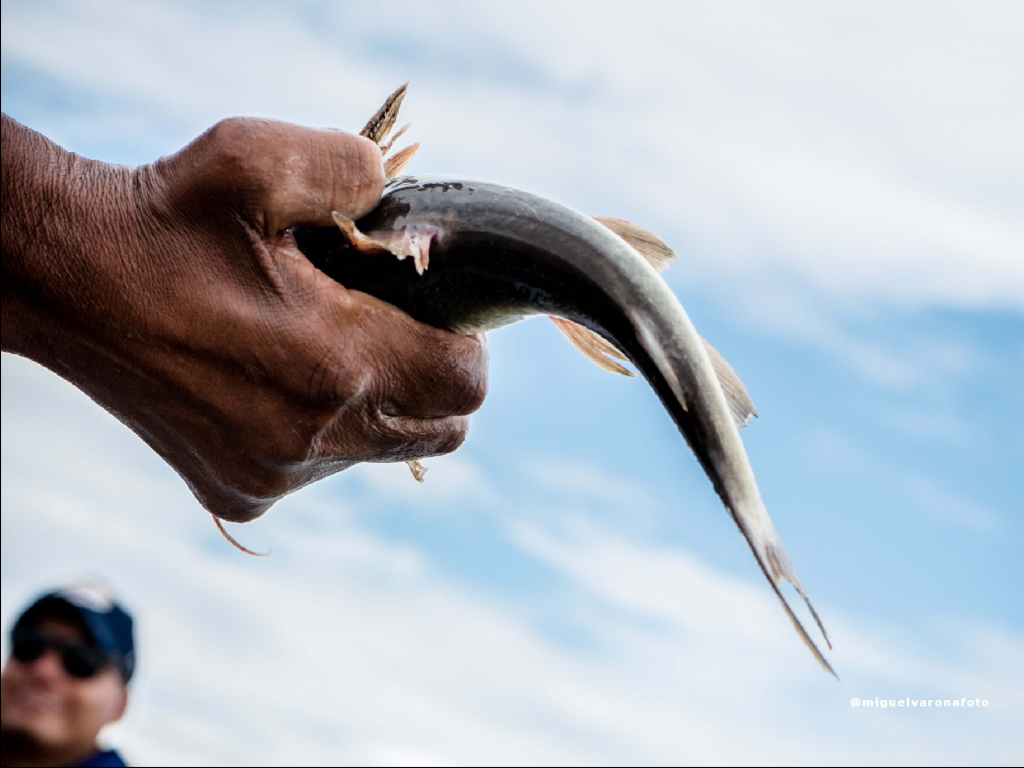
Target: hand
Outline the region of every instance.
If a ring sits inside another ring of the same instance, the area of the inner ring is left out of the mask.
[[[465,440],[469,414],[481,405],[486,389],[487,352],[484,338],[453,335],[418,323],[388,304],[337,284],[315,269],[296,247],[289,228],[296,225],[332,226],[332,209],[354,219],[370,211],[381,197],[384,181],[379,150],[370,141],[338,131],[309,129],[274,121],[241,118],[225,119],[173,156],[133,169],[90,161],[68,153],[4,115],[3,122],[3,349],[33,358],[76,385],[132,429],[177,470],[205,507],[224,520],[253,520],[288,492],[361,461],[392,462],[451,452]]]

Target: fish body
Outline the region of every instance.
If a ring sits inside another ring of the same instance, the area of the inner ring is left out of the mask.
[[[494,184],[419,175],[390,181],[380,205],[356,226],[371,238],[390,231],[414,231],[429,239],[429,267],[418,275],[413,261],[398,261],[391,253],[359,251],[337,229],[307,228],[295,232],[299,247],[322,271],[352,289],[368,292],[399,307],[421,322],[460,333],[486,332],[536,314],[569,318],[610,338],[630,336],[619,327],[643,295],[668,292],[663,280],[628,245],[602,225],[578,212],[532,194]]]
[[[317,267],[349,288],[369,293],[404,310],[417,320],[458,333],[489,331],[533,315],[548,315],[574,322],[602,336],[631,361],[653,388],[701,464],[805,643],[830,673],[832,669],[804,630],[779,589],[783,578],[807,598],[765,508],[732,411],[708,351],[680,303],[651,264],[620,236],[586,215],[533,194],[495,184],[436,176],[407,176],[389,181],[379,207],[356,223],[338,220],[343,229],[296,228],[294,233],[298,246]]]

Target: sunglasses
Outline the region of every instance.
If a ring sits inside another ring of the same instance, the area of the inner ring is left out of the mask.
[[[59,652],[63,668],[70,676],[79,679],[92,678],[109,660],[109,656],[104,651],[83,643],[64,642],[37,632],[28,632],[13,639],[12,656],[21,662],[30,663],[38,659],[51,648]]]

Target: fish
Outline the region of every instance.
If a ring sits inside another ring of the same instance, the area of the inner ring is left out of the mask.
[[[350,289],[368,293],[401,309],[417,320],[455,333],[470,334],[492,331],[532,316],[545,315],[579,328],[593,345],[587,357],[615,357],[629,361],[650,384],[708,476],[802,640],[826,671],[836,674],[789,605],[781,590],[783,580],[790,583],[807,605],[830,650],[832,644],[771,522],[738,430],[753,408],[735,373],[699,335],[679,301],[650,260],[641,254],[640,227],[632,234],[538,195],[494,183],[435,175],[406,175],[387,180],[381,204],[357,223],[335,213],[337,228],[297,227],[293,232],[298,247],[317,268]]]
[[[659,274],[677,257],[668,245],[650,230],[620,219],[591,217],[538,195],[495,183],[438,175],[404,175],[420,144],[411,145],[387,157],[397,138],[408,130],[408,124],[389,139],[409,83],[394,91],[360,133],[381,147],[387,181],[380,205],[357,222],[334,212],[336,228],[294,227],[295,244],[316,267],[348,288],[371,294],[407,312],[413,319],[456,333],[471,334],[492,331],[532,316],[548,315],[576,348],[605,371],[630,376],[634,374],[620,363],[629,361],[650,384],[710,480],[803,643],[827,672],[838,677],[781,592],[784,581],[790,583],[805,603],[829,650],[832,643],[769,517],[738,430],[757,414],[748,392],[730,365],[698,334],[680,302]],[[408,462],[419,483],[427,469],[418,462]]]

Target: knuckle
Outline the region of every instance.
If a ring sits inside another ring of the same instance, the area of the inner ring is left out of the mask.
[[[381,152],[379,147],[369,140],[361,136],[353,136],[352,141],[360,171],[363,181],[371,191],[375,189],[382,191],[385,179]]]
[[[247,118],[232,117],[221,120],[209,129],[206,137],[209,150],[216,156],[227,160],[236,159],[246,151],[251,139],[251,129],[250,122]]]
[[[325,432],[351,415],[365,410],[369,400],[366,382],[369,378],[365,372],[359,373],[346,368],[335,368],[326,360],[308,372],[304,386],[297,381],[289,396],[295,415],[290,423],[291,438],[280,440],[282,452],[293,456],[305,450],[305,460],[314,456],[317,447]]]
[[[463,340],[459,362],[455,369],[456,373],[453,384],[457,389],[462,404],[457,414],[466,415],[474,412],[482,406],[488,390],[488,352],[486,343],[474,338]]]
[[[210,165],[223,180],[243,183],[253,181],[259,176],[266,154],[262,139],[263,133],[261,122],[250,118],[233,117],[223,119],[210,128],[206,136],[206,148]]]
[[[301,470],[304,465],[317,458],[322,432],[334,421],[336,410],[325,403],[300,402],[285,392],[277,392],[273,398],[276,402],[269,407],[255,408],[237,421],[244,426],[243,437],[237,441],[244,448],[241,454],[249,459],[240,463],[240,475],[248,482],[262,483],[279,475]]]
[[[417,455],[423,457],[443,455],[451,453],[458,449],[465,442],[469,428],[469,419],[465,416],[452,416],[441,419],[433,420],[430,425],[429,433],[420,435],[416,441]]]
[[[445,420],[446,428],[439,437],[440,438],[437,446],[435,455],[445,455],[453,452],[463,445],[468,435],[469,425],[469,419],[465,416],[457,416]]]
[[[305,396],[312,404],[335,408],[342,407],[360,397],[368,388],[369,372],[365,370],[355,370],[334,355],[325,352],[311,367],[305,387]]]
[[[482,366],[475,369],[467,383],[466,389],[467,399],[462,414],[468,414],[476,412],[482,405],[486,397],[488,390],[488,372],[486,366]]]

